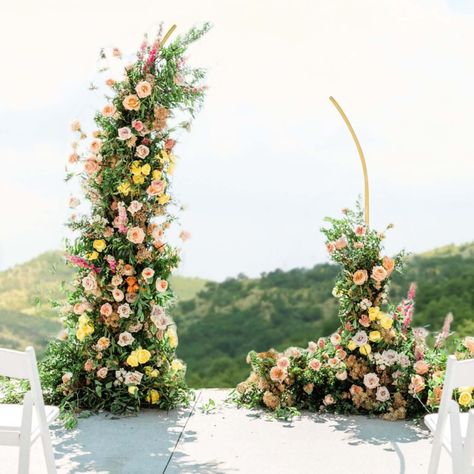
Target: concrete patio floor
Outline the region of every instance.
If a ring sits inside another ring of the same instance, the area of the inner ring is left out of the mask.
[[[201,390],[196,392],[196,401],[192,407],[171,412],[144,411],[133,417],[116,417],[104,414],[79,420],[77,429],[67,431],[57,424],[53,428],[55,456],[59,473],[135,474],[162,473],[170,474],[185,473],[215,474],[220,473],[292,474],[315,473],[416,474],[426,473],[431,445],[430,438],[426,430],[412,422],[388,422],[356,416],[347,417],[332,415],[305,414],[291,422],[274,421],[262,414],[234,407],[225,403],[229,390]],[[17,448],[0,447],[0,473],[15,474],[17,467]],[[46,473],[39,441],[33,447],[30,474]],[[439,473],[446,474],[451,472],[448,456],[443,453]],[[216,409],[208,412],[204,409],[210,398],[216,402]]]

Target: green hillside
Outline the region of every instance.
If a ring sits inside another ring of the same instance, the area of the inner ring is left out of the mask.
[[[302,345],[334,330],[338,325],[336,300],[331,293],[338,267],[320,263],[311,269],[296,269],[286,272],[279,270],[265,274],[257,279],[241,277],[218,283],[180,277],[175,277],[172,282],[180,300],[172,312],[178,324],[180,338],[179,355],[188,363],[188,382],[193,386],[233,386],[248,374],[245,355],[251,349],[262,351],[272,347],[280,349],[293,345]],[[458,246],[447,246],[409,258],[405,274],[396,276],[392,289],[392,299],[395,303],[404,296],[411,281],[416,281],[418,285],[417,304],[414,323],[436,331],[440,328],[447,313],[452,311],[455,317],[453,329],[459,335],[474,334],[474,243]],[[49,338],[57,332],[60,326],[54,313],[49,307],[49,300],[61,297],[61,281],[71,281],[72,270],[63,264],[60,252],[48,252],[31,261],[0,273],[0,346],[18,348],[32,343],[41,353]]]
[[[338,267],[327,265],[317,265],[311,269],[296,269],[289,272],[275,271],[253,280],[244,278],[230,279],[220,284],[211,283],[194,299],[180,304],[176,312],[180,336],[179,355],[188,363],[188,382],[193,386],[233,386],[249,373],[244,358],[250,349],[264,351],[271,347],[282,349],[292,345],[305,346],[308,341],[330,333],[338,327],[336,302],[331,293]],[[414,324],[435,331],[439,330],[447,313],[452,312],[455,318],[452,328],[459,335],[474,334],[474,244],[458,246],[449,246],[409,258],[405,274],[396,276],[392,289],[392,301],[396,302],[402,299],[412,281],[417,281],[418,287]]]
[[[0,346],[12,348],[23,348],[31,344],[35,347],[40,355],[44,350],[48,340],[58,332],[61,326],[58,320],[57,312],[52,309],[51,301],[61,301],[64,297],[63,285],[68,285],[73,279],[74,269],[70,266],[66,265],[60,251],[49,251],[23,264],[17,265],[10,269],[0,272]],[[172,278],[171,283],[180,301],[185,301],[192,298],[205,287],[206,280],[176,276]]]

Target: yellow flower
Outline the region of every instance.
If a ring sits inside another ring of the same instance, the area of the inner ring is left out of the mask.
[[[146,176],[150,174],[151,170],[151,166],[148,164],[146,164],[141,167],[141,174],[146,175]]]
[[[164,150],[162,150],[161,153],[161,157],[160,161],[163,163],[166,163],[170,161],[170,155]]]
[[[466,386],[464,387],[458,387],[458,391],[461,392],[467,392],[472,393],[474,389],[474,387],[470,387]]]
[[[87,257],[89,261],[96,260],[98,258],[99,254],[97,251],[92,251],[94,252],[89,253]]]
[[[128,365],[132,367],[137,367],[139,364],[138,358],[135,350],[128,356],[126,363],[127,362]]]
[[[133,182],[136,184],[143,184],[145,180],[144,176],[140,175],[133,175]]]
[[[135,175],[140,175],[141,173],[141,165],[140,161],[134,161],[131,166],[130,171]]]
[[[152,174],[152,179],[155,180],[160,180],[162,176],[162,174],[160,170],[154,170]]]
[[[183,370],[184,368],[184,364],[178,359],[176,359],[172,361],[171,366],[172,370],[177,371]]]
[[[76,332],[76,336],[79,341],[83,341],[85,339],[86,335],[82,328],[80,327],[79,327]]]
[[[176,333],[175,330],[171,329],[168,329],[166,333],[168,337],[168,342],[170,347],[172,348],[176,348],[178,345],[178,338]]]
[[[377,342],[381,340],[381,335],[379,331],[371,331],[369,334],[369,340],[372,342]]]
[[[122,182],[117,188],[118,192],[126,196],[130,193],[130,183],[126,182]]]
[[[157,378],[159,374],[159,371],[157,369],[153,369],[149,374],[149,376],[153,378]]]
[[[106,243],[105,240],[101,239],[99,240],[94,240],[93,245],[94,249],[98,252],[102,252],[106,247]]]
[[[85,336],[91,335],[94,331],[94,327],[93,325],[89,323],[90,324],[86,324],[83,326],[79,328],[84,332]]]
[[[359,350],[362,355],[369,355],[371,352],[371,348],[370,344],[366,344],[362,346],[361,346]]]
[[[161,196],[160,196],[158,200],[159,204],[163,205],[169,202],[170,200],[170,196],[165,194]]]
[[[472,401],[472,396],[470,392],[466,391],[464,391],[459,395],[458,402],[460,405],[465,407],[470,406],[470,405]]]
[[[173,163],[171,163],[168,167],[167,171],[169,175],[173,175],[175,170],[175,164]]]
[[[348,344],[347,347],[349,350],[353,351],[355,348],[356,350],[357,344],[351,339]]]
[[[87,314],[82,314],[78,319],[79,325],[83,326],[83,325],[87,324],[90,320],[89,316],[85,315]]]
[[[151,357],[151,353],[148,350],[139,348],[136,352],[138,361],[140,364],[144,364],[148,362],[149,361]]]
[[[128,387],[128,390],[129,394],[134,395],[137,393],[138,389],[136,386],[135,386],[132,385]]]
[[[380,317],[380,311],[379,307],[371,307],[368,312],[369,314],[369,319],[372,321],[374,321]]]
[[[380,326],[381,324],[382,328],[387,329],[387,330],[391,328],[393,324],[393,320],[390,316],[386,315],[382,315],[384,316],[380,319]]]
[[[158,391],[154,389],[151,389],[148,394],[147,397],[147,401],[152,404],[157,404],[160,398],[160,395]]]

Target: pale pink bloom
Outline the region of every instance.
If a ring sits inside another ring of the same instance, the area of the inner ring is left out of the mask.
[[[156,282],[156,288],[158,292],[163,293],[167,290],[168,286],[168,282],[165,280],[157,279]]]
[[[355,248],[360,249],[364,248],[364,244],[361,242],[355,242],[354,245]]]
[[[150,152],[149,148],[145,145],[140,145],[136,148],[136,152],[135,155],[140,158],[142,159],[147,157],[148,156]]]
[[[135,130],[139,132],[143,130],[144,129],[144,125],[142,121],[138,120],[133,120],[132,122],[132,126]]]
[[[112,117],[116,112],[116,107],[112,104],[107,104],[103,107],[102,114],[103,116],[108,117]]]
[[[105,379],[107,375],[108,371],[107,367],[103,367],[99,369],[98,369],[96,373],[97,377],[103,379]]]
[[[369,389],[374,389],[379,386],[379,377],[374,373],[369,373],[365,375],[364,376],[364,385]]]
[[[399,353],[392,349],[387,349],[389,350],[384,350],[382,353],[382,358],[384,362],[387,366],[390,366],[398,362],[400,362],[400,358]]]
[[[366,332],[364,331],[358,331],[352,338],[352,339],[358,347],[361,347],[368,343],[368,337]]]
[[[400,354],[399,357],[399,362],[402,368],[405,368],[409,366],[410,364],[410,360],[408,356],[404,354]]]
[[[158,305],[153,305],[151,309],[151,316],[154,317],[159,317],[165,315],[165,311],[164,308]]]
[[[336,352],[336,357],[340,359],[340,360],[344,360],[345,359],[347,355],[346,351],[342,349],[338,349]]]
[[[115,47],[112,49],[112,53],[113,57],[121,58],[122,54],[119,48]]]
[[[128,318],[132,312],[130,307],[128,303],[125,303],[119,306],[118,305],[117,311],[120,317],[123,318]]]
[[[369,299],[365,298],[359,303],[359,305],[361,308],[361,309],[365,310],[371,307],[372,306],[372,302]]]
[[[131,304],[135,302],[137,298],[137,293],[127,293],[126,296],[126,301]]]
[[[380,386],[378,387],[377,388],[376,395],[376,399],[381,402],[385,402],[389,400],[390,398],[390,393],[386,386]]]
[[[97,154],[100,150],[102,146],[102,141],[99,139],[95,139],[91,142],[90,147],[91,152]]]
[[[164,192],[166,185],[166,183],[162,180],[153,180],[150,185],[147,189],[146,191],[149,196],[155,196],[160,194]]]
[[[343,236],[336,240],[335,245],[335,246],[337,250],[341,250],[347,247],[348,243],[347,238],[344,236]]]
[[[330,339],[331,343],[335,346],[340,344],[341,342],[341,336],[339,333],[335,333],[331,335]]]
[[[90,176],[98,171],[99,167],[99,166],[98,162],[94,159],[87,159],[84,164],[84,171]]]
[[[335,403],[334,397],[330,394],[327,394],[324,398],[323,402],[325,406],[327,406],[331,405]]]
[[[336,248],[334,243],[332,242],[330,242],[326,244],[327,251],[331,254],[335,251]]]
[[[94,361],[92,359],[88,359],[84,364],[84,370],[87,372],[89,372],[93,370],[94,366]]]
[[[383,266],[374,266],[372,270],[371,277],[374,280],[379,283],[383,281],[388,275],[387,272]]]
[[[371,323],[370,319],[367,314],[363,314],[359,319],[359,323],[364,327],[369,327]]]
[[[80,303],[76,303],[73,308],[73,312],[78,315],[79,315],[83,314],[86,310],[86,305],[82,302],[78,302]]]
[[[106,227],[103,233],[103,237],[105,238],[109,238],[113,235],[114,231],[115,230],[111,227]]]
[[[338,380],[343,381],[347,379],[347,371],[345,370],[341,371],[336,373],[336,377]]]
[[[145,233],[142,228],[138,227],[134,227],[130,229],[129,229],[127,233],[127,239],[131,242],[135,244],[142,244],[145,238]]]
[[[296,347],[290,347],[285,350],[284,354],[289,357],[298,358],[302,356],[300,349]]]
[[[164,236],[164,232],[162,228],[158,226],[154,226],[152,232],[152,236],[154,240],[158,240],[162,238]]]
[[[143,329],[143,324],[139,322],[138,322],[134,324],[130,324],[128,327],[128,329],[131,333],[135,333],[141,331],[142,327]]]
[[[62,379],[63,384],[67,384],[72,379],[73,375],[71,372],[65,372],[67,373],[63,374]]]
[[[358,236],[364,236],[366,232],[366,230],[365,226],[361,225],[357,225],[354,230],[355,234]]]
[[[80,205],[80,201],[79,199],[75,197],[71,197],[69,200],[69,206],[72,210]]]
[[[113,297],[115,301],[120,302],[124,299],[124,295],[123,291],[117,288],[114,288],[112,292]]]
[[[415,371],[418,375],[422,375],[426,374],[429,370],[430,367],[428,363],[427,363],[423,360],[418,360],[414,365],[413,367]]]
[[[323,349],[325,347],[326,343],[326,342],[325,338],[321,338],[323,337],[319,338],[317,344],[319,348]]]
[[[106,317],[110,316],[112,314],[113,310],[112,305],[111,307],[110,303],[106,303],[102,305],[100,309],[100,314]]]
[[[329,367],[333,368],[337,367],[340,363],[340,360],[336,357],[331,357],[333,358],[329,358],[327,362]]]
[[[142,275],[146,280],[152,279],[155,273],[153,269],[148,267],[144,269],[143,268]]]
[[[135,339],[130,332],[125,331],[125,332],[120,333],[118,340],[118,345],[121,345],[119,346],[124,347],[132,344]]]
[[[319,371],[321,368],[321,362],[317,359],[312,359],[309,364],[309,366],[312,370],[316,371]]]
[[[141,81],[136,85],[135,90],[139,98],[144,98],[148,97],[151,93],[152,89],[152,87],[149,82],[145,81]]]
[[[123,127],[118,129],[118,139],[121,140],[127,140],[131,138],[132,137],[132,133],[129,127]]]
[[[124,378],[124,383],[128,385],[136,385],[140,384],[141,380],[142,380],[143,374],[137,371],[132,371],[134,372],[127,372]]]
[[[123,279],[122,277],[118,275],[114,275],[111,280],[111,284],[116,287],[121,285],[123,283]]]
[[[81,129],[81,125],[79,121],[78,120],[74,120],[71,124],[71,130],[74,132],[80,131]]]
[[[182,241],[186,241],[186,240],[190,239],[191,235],[190,232],[184,230],[180,232],[179,236]]]
[[[275,382],[282,382],[286,379],[287,375],[287,371],[282,368],[277,366],[274,366],[270,371],[270,379]]]
[[[308,351],[310,354],[314,353],[317,349],[317,343],[313,342],[315,341],[311,341],[309,342],[308,343]]]
[[[134,200],[130,203],[130,204],[128,208],[127,208],[129,212],[133,215],[142,209],[143,205],[141,202]]]
[[[82,284],[83,288],[87,291],[92,291],[96,289],[97,288],[97,284],[96,279],[92,276],[91,275],[84,277],[82,280]]]
[[[286,357],[281,357],[277,362],[277,366],[283,369],[284,369],[288,368],[289,364],[289,359]]]
[[[171,323],[170,319],[165,315],[164,311],[160,312],[162,313],[154,312],[153,309],[150,318],[151,320],[158,330],[164,331]]]
[[[412,332],[413,332],[414,337],[421,342],[424,342],[429,333],[428,332],[425,328],[421,327],[416,327],[418,328],[413,328]]]

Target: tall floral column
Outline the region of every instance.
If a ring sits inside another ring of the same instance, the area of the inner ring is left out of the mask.
[[[96,129],[89,140],[77,121],[71,126],[87,149],[80,153],[81,146],[75,144],[68,163],[78,168],[85,196],[90,203],[90,213],[71,221],[70,226],[80,234],[67,248],[67,259],[79,269],[67,304],[62,310],[65,328],[62,339],[52,343],[42,368],[43,380],[53,399],[61,398],[64,406],[118,411],[133,410],[144,404],[167,408],[186,401],[188,393],[184,380],[185,365],[174,356],[178,342],[176,328],[167,310],[174,297],[168,279],[180,261],[178,251],[166,241],[166,232],[175,219],[171,212],[174,202],[171,191],[172,177],[176,161],[173,151],[176,143],[175,132],[181,128],[188,129],[191,118],[204,97],[203,70],[188,68],[183,56],[189,44],[204,34],[209,28],[207,24],[164,46],[160,33],[153,42],[144,41],[135,61],[125,67],[122,80],[105,80],[109,90],[102,111],[95,115]],[[119,61],[122,53],[115,48],[111,54]],[[71,202],[72,208],[79,204],[75,198]]]

